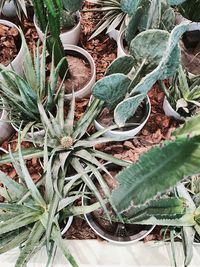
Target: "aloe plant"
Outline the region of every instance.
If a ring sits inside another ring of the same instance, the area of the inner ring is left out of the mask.
[[[120,32],[126,29],[126,39],[130,45],[131,40],[135,37],[136,33],[149,29],[162,29],[171,31],[175,21],[174,11],[166,1],[150,0],[139,0],[135,1],[129,0],[111,0],[107,1],[97,0],[90,0],[89,2],[97,4],[99,7],[94,9],[90,9],[86,11],[92,11],[103,12],[104,14],[103,18],[99,22],[96,27],[97,28],[90,38],[91,39],[95,37],[107,28],[107,33],[108,33],[120,26]]]
[[[56,66],[58,65],[61,60],[61,59],[65,58],[62,63],[60,70],[60,75],[63,79],[63,76],[64,78],[67,71],[69,76],[68,68],[68,64],[66,59],[64,49],[61,42],[60,37],[61,17],[63,9],[63,5],[62,0],[34,0],[33,3],[35,14],[41,28],[42,32],[46,33],[46,29],[48,29],[50,33],[47,39],[47,48],[50,56],[54,54],[54,58]]]
[[[40,53],[39,42],[34,52],[34,56],[32,59],[32,55],[26,43],[26,40],[21,30],[21,37],[25,52],[24,57],[23,67],[24,73],[24,77],[21,76],[0,64],[0,73],[1,77],[0,82],[0,89],[4,107],[11,113],[11,120],[20,124],[22,120],[25,125],[29,123],[40,123],[40,115],[39,110],[37,104],[39,98],[45,110],[51,110],[56,105],[57,101],[57,96],[56,91],[61,89],[57,87],[57,83],[59,78],[59,73],[63,60],[63,58],[55,68],[54,59],[54,55],[52,54],[53,59],[51,65],[49,77],[47,77],[47,72],[46,67],[47,63],[46,54],[46,39],[45,37],[42,51],[42,55],[40,57]]]
[[[181,24],[183,25],[176,26],[170,34],[166,31],[162,30],[148,30],[137,35],[132,41],[130,47],[130,55],[117,59],[111,64],[106,72],[106,77],[97,82],[93,88],[92,92],[95,97],[106,102],[105,103],[109,109],[114,110],[114,119],[116,124],[120,127],[124,126],[127,120],[133,116],[137,109],[157,80],[161,79],[165,79],[173,75],[180,63],[180,51],[178,45],[179,40],[182,35],[187,29],[187,24]]]
[[[186,117],[190,116],[196,112],[200,106],[200,80],[199,76],[190,78],[186,70],[183,70],[182,66],[180,65],[178,72],[174,75],[173,79],[169,88],[166,87],[163,81],[161,83],[161,87],[164,91],[168,100],[171,105],[178,113],[184,117]]]

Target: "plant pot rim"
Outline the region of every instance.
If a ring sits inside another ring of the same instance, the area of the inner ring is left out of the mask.
[[[91,76],[87,83],[79,90],[75,92],[74,93],[75,97],[80,98],[84,96],[82,95],[89,94],[90,91],[91,93],[91,88],[95,82],[96,80],[96,69],[94,60],[90,54],[84,49],[80,47],[75,45],[65,44],[63,45],[64,49],[65,50],[69,50],[73,52],[79,53],[84,57],[85,57],[88,62],[90,66],[91,72]],[[65,99],[71,100],[72,98],[72,93],[68,94],[65,94]]]
[[[163,109],[164,111],[166,116],[172,117],[176,119],[181,121],[185,121],[185,119],[186,118],[182,117],[181,116],[178,112],[174,110],[167,98],[165,95],[163,103]]]
[[[10,27],[15,27],[19,33],[20,39],[21,39],[19,27],[18,29],[17,25],[7,20],[1,19],[0,20],[0,24]],[[23,46],[21,42],[21,46],[19,51],[15,58],[10,62],[8,66],[11,64],[11,65],[16,63],[14,62],[17,62],[18,58],[23,52]]]
[[[106,234],[106,236],[103,235],[103,230],[100,231],[102,232],[101,234],[98,230],[99,227],[96,224],[92,218],[92,216],[89,212],[88,214],[84,214],[85,219],[93,231],[99,236],[105,240],[118,245],[129,245],[137,242],[143,239],[154,229],[156,225],[150,225],[145,227],[149,227],[150,229],[141,231],[137,234],[131,236],[135,237],[135,238],[131,240],[125,241],[122,240],[118,241],[114,239],[111,239],[112,234]],[[117,165],[112,163],[110,163],[108,162],[103,165],[104,166],[108,168],[113,168],[114,166],[121,167]],[[86,200],[83,196],[82,199],[82,205],[84,205]],[[83,189],[83,192],[85,192],[87,185],[85,185]],[[100,169],[100,172],[104,170]],[[90,178],[92,176],[91,174]],[[96,226],[97,228],[94,227]]]
[[[132,134],[132,132],[139,128],[143,125],[144,126],[148,120],[151,113],[151,105],[150,100],[148,94],[145,99],[147,101],[145,101],[146,103],[145,104],[147,108],[147,111],[145,113],[146,116],[143,117],[143,120],[140,125],[137,126],[133,129],[125,131],[123,131],[117,130],[119,131],[114,130],[110,130],[105,133],[112,133],[116,135],[120,135],[125,137],[126,135],[131,134]],[[102,126],[96,119],[94,122],[96,127],[103,129],[107,128],[103,126]]]
[[[73,216],[69,216],[67,222],[65,226],[61,232],[62,237],[68,230],[72,224],[73,220]]]
[[[79,28],[81,24],[80,20],[81,14],[80,16],[80,11],[77,11],[73,13],[77,14],[76,15],[78,19],[78,21],[72,28],[61,33],[60,34],[61,36],[66,33],[68,33],[75,30],[75,29]],[[33,21],[35,26],[44,34],[41,30],[41,29],[38,24],[37,21],[36,16],[34,13]]]

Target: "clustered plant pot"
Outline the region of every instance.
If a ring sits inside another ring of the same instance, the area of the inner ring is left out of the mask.
[[[65,44],[64,47],[66,54],[70,53],[74,54],[72,53],[80,54],[80,58],[84,58],[89,64],[90,65],[91,73],[90,77],[87,83],[84,87],[79,89],[78,91],[74,92],[75,97],[80,99],[86,97],[87,97],[91,94],[91,90],[96,81],[96,68],[95,63],[91,55],[84,49],[80,47],[73,45],[69,45]],[[65,98],[70,100],[71,98],[72,100],[72,93],[65,95]]]
[[[165,113],[165,115],[169,117],[173,117],[175,119],[180,121],[184,121],[185,119],[182,117],[181,116],[177,111],[175,111],[167,99],[167,97],[165,97],[163,103],[163,109]]]
[[[60,34],[60,37],[63,45],[68,44],[73,45],[77,45],[79,41],[81,28],[80,17],[80,12],[78,11],[77,10],[76,14],[78,21],[78,23],[71,29],[67,31]],[[37,31],[39,37],[42,42],[44,38],[44,34],[41,30],[37,22],[36,16],[34,16],[34,19],[33,19],[35,27]]]
[[[6,122],[8,115],[6,110],[4,108],[1,112],[0,110],[0,144],[1,144],[5,141],[9,139],[14,132],[14,130],[11,124],[7,122]]]
[[[118,244],[124,245],[131,244],[139,241],[143,239],[153,230],[155,226],[149,225],[148,226],[142,225],[131,224],[115,223],[117,222],[113,223],[112,224],[107,221],[105,228],[100,222],[99,217],[92,212],[84,215],[87,222],[94,232],[99,236],[104,239],[108,241],[120,245]],[[104,165],[108,171],[112,171],[119,172],[121,168],[119,166],[109,163],[108,163]],[[91,203],[91,198],[82,197],[82,205],[90,205]],[[89,188],[85,185],[83,192],[90,192]],[[91,177],[92,180],[95,177]],[[102,169],[100,172],[103,173]]]
[[[24,59],[25,49],[22,43],[21,42],[21,47],[19,51],[17,56],[12,61],[8,66],[8,68],[12,69],[13,68],[15,72],[21,75],[23,75],[23,63]],[[0,24],[10,27],[15,27],[19,32],[19,28],[13,23],[9,21],[5,20],[0,20]]]
[[[149,97],[147,96],[145,100],[145,104],[146,108],[145,109],[145,113],[140,125],[130,130],[126,130],[122,131],[118,130],[111,130],[107,131],[103,134],[105,137],[109,137],[119,141],[122,140],[126,140],[131,139],[141,131],[147,122],[149,118],[151,111],[151,105]],[[95,128],[100,131],[101,130],[105,130],[105,127],[100,124],[96,119],[94,122],[94,124]]]

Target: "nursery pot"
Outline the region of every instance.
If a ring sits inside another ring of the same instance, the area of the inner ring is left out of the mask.
[[[23,75],[23,63],[24,59],[25,49],[22,43],[21,42],[21,47],[19,51],[17,56],[12,61],[8,66],[10,69],[13,68],[15,72],[19,74],[19,75]],[[19,28],[13,23],[9,21],[5,20],[0,20],[0,24],[10,27],[15,27],[19,32]]]
[[[118,35],[117,44],[117,57],[122,57],[127,55],[127,52],[124,45],[125,41],[125,30],[123,31]]]
[[[1,144],[5,141],[9,139],[9,138],[14,132],[14,130],[11,124],[5,121],[3,121],[7,119],[7,115],[8,115],[6,110],[2,109],[4,110],[0,111],[0,144]]]
[[[173,109],[171,105],[167,99],[167,97],[165,97],[163,103],[163,109],[164,111],[166,116],[175,118],[177,120],[183,121],[185,120],[183,116],[182,118],[181,115]]]
[[[65,44],[64,47],[66,55],[74,55],[79,58],[82,59],[88,63],[90,67],[90,77],[85,85],[81,88],[78,89],[80,90],[75,91],[74,94],[76,98],[82,98],[87,97],[91,95],[91,90],[96,81],[96,70],[95,63],[91,55],[84,49],[80,47],[72,45],[69,45]],[[72,99],[72,93],[68,93],[70,94],[65,94],[65,99]]]
[[[127,224],[119,223],[116,222],[112,224],[108,222],[108,220],[103,219],[106,223],[107,224],[102,223],[102,219],[100,219],[97,213],[95,216],[94,212],[92,212],[84,215],[87,222],[92,229],[97,235],[106,240],[113,243],[118,244],[124,245],[131,244],[143,239],[144,238],[153,230],[155,226],[150,225],[144,226],[146,225]],[[104,165],[108,171],[114,171],[119,172],[122,168],[118,166],[110,163]],[[84,198],[83,196],[82,200],[82,204],[85,205],[90,205],[91,203],[91,198],[86,197]],[[90,192],[90,189],[86,186],[85,185],[83,192]],[[92,180],[95,177],[91,177]],[[101,169],[99,171],[102,173]]]
[[[13,0],[9,2],[7,2],[5,3],[2,10],[2,14],[7,17],[13,17],[17,15],[16,10],[16,8],[13,2]]]
[[[145,113],[141,122],[140,121],[140,125],[130,130],[125,130],[123,131],[119,129],[120,130],[111,130],[107,131],[103,134],[105,137],[109,137],[112,138],[117,141],[126,140],[131,139],[140,132],[147,122],[149,118],[151,111],[151,105],[149,97],[147,96],[144,101],[145,101]],[[95,128],[98,130],[105,130],[105,127],[102,125],[96,120],[95,119],[94,124]],[[126,128],[126,125],[125,126]]]
[[[77,20],[78,18],[78,23],[71,29],[67,31],[60,34],[60,38],[63,45],[68,44],[73,45],[77,45],[79,41],[81,28],[80,17],[80,11],[76,12]],[[33,20],[35,27],[37,31],[39,37],[42,42],[44,38],[44,34],[41,30],[39,26],[35,15]]]

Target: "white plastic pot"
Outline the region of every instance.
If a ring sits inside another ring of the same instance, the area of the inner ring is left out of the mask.
[[[39,137],[44,137],[45,135],[45,130],[37,130],[39,131],[34,131],[33,133],[29,131],[29,133],[28,131],[25,137],[25,139],[27,135],[28,138],[32,138],[33,139]],[[21,132],[16,124],[12,123],[11,124],[13,128],[14,128],[17,133]]]
[[[7,2],[5,3],[2,10],[2,14],[7,17],[13,17],[17,15],[16,10],[16,8],[13,2],[13,0],[9,2]]]
[[[80,13],[79,11],[75,13],[77,14],[78,21],[77,25],[76,25],[71,29],[65,32],[60,34],[60,37],[63,45],[68,44],[73,45],[77,45],[79,41],[80,37],[81,26],[80,19]],[[34,19],[33,19],[35,27],[37,31],[39,37],[42,42],[44,38],[44,34],[39,27],[39,24],[38,26],[36,18],[34,15]]]
[[[120,31],[115,29],[107,33],[110,39],[114,39],[117,43],[117,41],[119,37]]]
[[[67,232],[71,225],[73,221],[73,216],[72,216],[68,217],[68,218],[67,222],[65,226],[61,232],[62,237],[66,232]]]
[[[19,74],[19,75],[23,75],[23,63],[24,59],[25,49],[22,43],[21,46],[20,50],[18,54],[15,58],[8,66],[9,68],[13,68],[15,72]],[[9,21],[5,20],[0,20],[0,24],[10,27],[15,27],[19,32],[19,28],[13,23]]]
[[[141,229],[137,229],[135,228],[139,227],[134,224],[130,225],[131,224],[114,223],[114,228],[112,231],[104,229],[95,218],[95,216],[91,213],[86,213],[88,214],[84,214],[84,216],[87,222],[91,228],[97,235],[106,240],[112,243],[119,245],[127,245],[135,243],[145,238],[155,227],[154,225],[140,225]],[[113,170],[118,172],[121,171],[121,167],[111,163],[108,163],[103,166],[109,171],[113,171]],[[87,206],[91,204],[90,199],[83,197],[82,200],[82,204],[83,206]],[[85,184],[83,191],[84,192],[90,192],[90,189]],[[99,169],[100,173],[105,172],[101,169]],[[90,178],[91,179],[95,179],[92,174]]]
[[[1,113],[0,118],[0,143],[1,145],[4,141],[8,140],[8,139],[14,132],[14,130],[11,124],[5,121],[3,121],[7,119],[7,115],[8,115],[6,110],[2,110],[0,113]]]
[[[151,105],[149,97],[147,95],[146,100],[146,104],[147,110],[145,115],[146,115],[144,119],[140,125],[131,130],[125,131],[115,130],[111,130],[104,133],[103,136],[111,138],[117,141],[119,141],[131,139],[140,132],[147,122],[149,118],[151,111]],[[105,129],[99,122],[95,120],[94,123],[95,128],[99,131]]]
[[[127,55],[127,54],[124,47],[123,43],[125,36],[125,30],[123,31],[118,35],[117,44],[117,57],[121,57]]]
[[[166,116],[175,118],[177,120],[181,120],[181,121],[185,120],[184,118],[180,116],[180,114],[173,109],[166,97],[165,96],[163,103],[163,109],[165,113]]]
[[[75,92],[74,94],[76,98],[80,98],[89,97],[87,96],[91,95],[91,90],[96,81],[96,70],[95,63],[91,55],[84,49],[80,47],[72,45],[69,45],[65,44],[64,47],[65,51],[69,50],[67,51],[78,53],[88,61],[90,65],[91,71],[91,75],[90,79],[86,85],[81,89]],[[66,94],[65,97],[67,99],[72,99],[72,94]],[[66,53],[67,55],[67,52]]]

